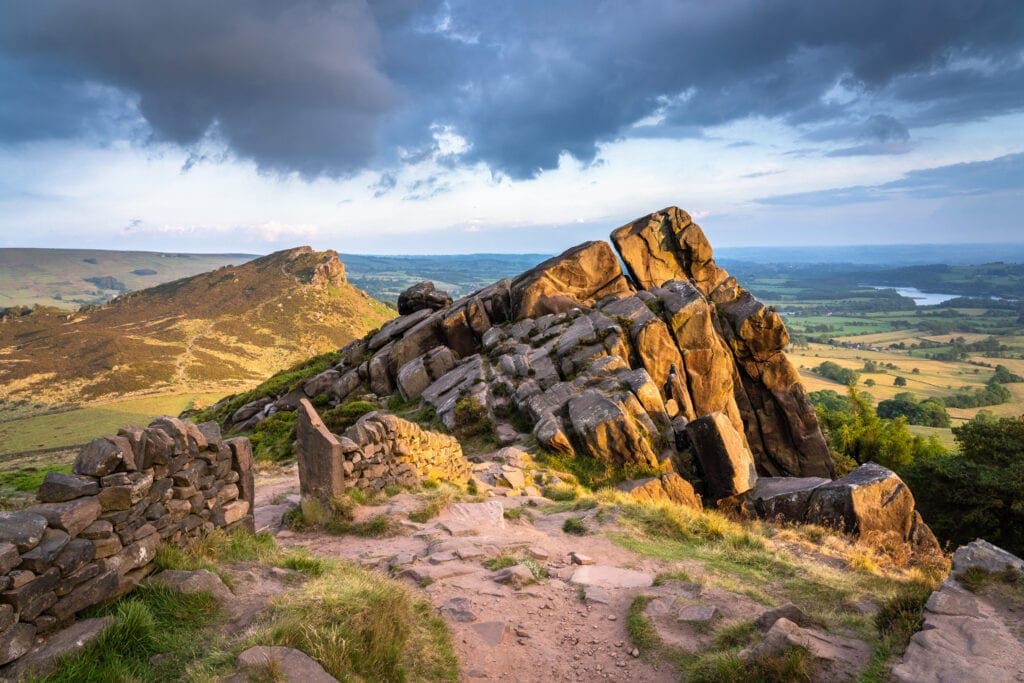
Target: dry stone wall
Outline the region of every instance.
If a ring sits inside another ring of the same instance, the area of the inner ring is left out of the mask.
[[[115,436],[96,439],[81,449],[70,474],[50,472],[37,493],[39,503],[21,511],[0,512],[0,679],[5,666],[33,648],[36,637],[66,626],[84,609],[127,593],[151,571],[157,548],[164,542],[181,546],[214,528],[253,528],[253,479],[251,446],[247,438],[224,439],[216,422],[197,424],[169,417],[157,419],[148,428],[126,427]]]
[[[366,490],[380,490],[389,485],[413,485],[429,479],[465,483],[469,479],[470,467],[456,438],[448,435],[429,431],[394,415],[377,411],[366,414],[340,436],[329,431],[310,402],[304,399],[299,401],[296,450],[299,468],[301,495],[326,499],[348,488],[355,487]]]

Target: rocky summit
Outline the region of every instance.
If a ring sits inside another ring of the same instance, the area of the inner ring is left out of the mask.
[[[431,408],[449,432],[474,415],[492,421],[503,444],[524,443],[533,438],[542,450],[566,458],[590,458],[649,477],[631,486],[645,496],[666,496],[710,507],[738,506],[748,512],[793,521],[813,521],[849,530],[893,530],[903,539],[932,546],[936,543],[917,513],[908,488],[891,472],[871,464],[834,483],[834,464],[803,385],[783,350],[790,339],[778,312],[760,302],[714,261],[711,245],[700,228],[683,209],[671,207],[642,217],[611,232],[611,244],[596,240],[572,248],[511,279],[503,279],[454,302],[430,283],[419,283],[400,297],[400,316],[341,350],[341,361],[286,393],[235,407],[225,421],[228,429],[247,430],[278,411],[300,409],[300,426],[320,423],[311,403],[326,407],[369,394]],[[329,469],[338,482],[355,472],[391,471],[385,453],[360,467],[341,458]],[[378,477],[344,484],[381,489],[393,480]],[[672,495],[655,491],[672,474]],[[341,452],[331,445],[308,449],[310,453]],[[300,462],[308,439],[299,438]],[[328,432],[316,444],[332,443]],[[405,462],[406,478],[416,478]]]

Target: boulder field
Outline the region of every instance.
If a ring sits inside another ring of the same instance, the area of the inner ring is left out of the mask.
[[[227,420],[226,428],[245,431],[279,410],[299,410],[301,435],[325,431],[311,405],[338,405],[358,397],[392,397],[430,407],[450,432],[467,413],[491,420],[502,443],[524,442],[532,436],[540,448],[567,458],[596,458],[649,476],[632,487],[641,496],[664,496],[710,507],[736,506],[768,517],[824,523],[851,531],[894,531],[902,538],[935,547],[934,539],[915,511],[913,497],[898,476],[876,465],[866,465],[834,483],[835,467],[806,391],[783,350],[790,338],[778,312],[760,302],[714,261],[712,249],[701,228],[682,209],[671,207],[642,217],[611,232],[611,242],[591,241],[572,248],[511,279],[503,279],[454,302],[430,283],[419,283],[400,296],[400,316],[341,350],[341,361],[287,393],[241,406]],[[408,457],[396,464],[389,449],[370,449],[354,435],[320,435],[299,438],[300,470],[333,473],[334,488],[350,486],[384,488],[399,470],[413,481],[418,476]],[[431,450],[418,433],[401,454]],[[670,495],[663,482],[672,474]]]

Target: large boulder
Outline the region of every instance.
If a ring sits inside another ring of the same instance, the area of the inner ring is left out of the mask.
[[[711,246],[700,227],[693,222],[689,214],[677,207],[670,207],[638,219],[613,231],[611,237],[633,279],[641,288],[648,289],[663,286],[665,282],[679,279],[681,274],[687,276],[706,296],[729,277],[727,272],[717,267],[713,259]]]
[[[759,477],[755,486],[747,495],[747,499],[759,516],[767,520],[795,522],[804,522],[811,496],[818,487],[830,483],[829,479],[814,477],[805,478],[797,477]]]
[[[400,293],[397,302],[399,315],[407,315],[422,310],[436,311],[451,305],[453,299],[447,292],[436,289],[434,283],[430,281],[421,281]]]
[[[741,436],[723,413],[718,412],[703,416],[686,424],[686,431],[698,461],[705,482],[706,496],[713,501],[749,491],[757,482],[757,475],[753,459]]]
[[[624,394],[622,401],[616,401],[595,390],[588,390],[568,400],[568,414],[574,430],[591,455],[618,465],[637,465],[657,467],[658,459],[654,444],[656,433],[650,420],[638,419],[641,413],[646,415],[636,398],[629,394]]]
[[[536,318],[546,314],[563,312],[575,307],[591,307],[599,300],[610,295],[632,293],[633,289],[624,276],[616,256],[606,242],[592,241],[572,248],[560,255],[541,263],[513,280],[510,289],[511,303],[515,319]]]
[[[871,532],[895,532],[902,540],[911,541],[916,521],[914,499],[908,487],[895,473],[876,463],[866,463],[844,477],[815,488],[809,501],[806,521],[840,529],[848,533],[862,535]]]

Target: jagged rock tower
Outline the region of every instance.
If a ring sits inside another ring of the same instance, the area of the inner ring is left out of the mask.
[[[407,401],[420,400],[432,406],[449,429],[455,426],[457,403],[472,399],[509,433],[528,428],[545,449],[677,473],[696,484],[711,501],[745,490],[757,476],[833,477],[833,463],[798,374],[782,351],[790,338],[779,315],[758,301],[715,263],[707,238],[686,212],[673,207],[643,217],[611,233],[618,256],[606,241],[581,244],[510,280],[504,279],[452,303],[441,297],[405,297],[403,315],[387,323],[377,332],[342,349],[342,361],[288,395],[241,408],[232,419],[237,428],[245,428],[273,410],[297,407],[300,398],[324,395],[334,403],[368,389],[379,397],[399,393]],[[707,471],[710,462],[723,463],[724,471]]]

